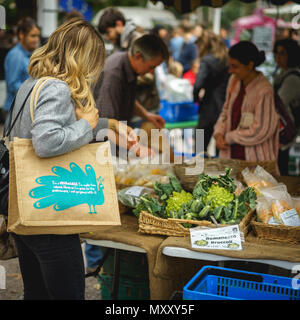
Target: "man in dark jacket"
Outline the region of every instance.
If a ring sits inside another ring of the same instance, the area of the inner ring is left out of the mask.
[[[94,95],[97,107],[101,116],[106,115],[118,120],[129,122],[134,114],[141,117],[141,118],[154,124],[156,128],[163,128],[165,123],[164,119],[160,116],[146,110],[136,99],[137,76],[149,73],[153,73],[156,66],[160,65],[163,61],[169,59],[168,50],[165,44],[159,37],[152,35],[144,35],[136,40],[131,47],[130,52],[119,52],[112,55],[106,60],[102,73],[94,91]]]

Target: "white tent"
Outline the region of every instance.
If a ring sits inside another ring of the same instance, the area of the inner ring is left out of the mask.
[[[298,14],[296,13],[300,12],[300,5],[298,5],[294,3],[295,4],[291,4],[283,6],[278,7],[264,8],[263,11],[266,14],[273,15],[277,15],[277,11],[279,14],[279,15],[284,14]]]
[[[137,25],[146,29],[151,29],[154,27],[154,23],[166,24],[167,25],[174,26],[178,25],[178,21],[173,13],[167,10],[163,9],[153,9],[137,7],[117,7],[117,9],[123,13],[126,19],[130,19]],[[93,25],[97,26],[104,9],[98,12],[93,19],[92,22]]]

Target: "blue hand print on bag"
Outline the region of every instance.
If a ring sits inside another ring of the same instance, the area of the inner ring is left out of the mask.
[[[103,183],[104,181],[101,177],[97,178],[93,168],[90,164],[85,166],[85,172],[75,163],[70,163],[70,167],[71,171],[58,166],[53,167],[52,172],[56,175],[47,176],[43,176],[36,179],[36,183],[40,185],[39,187],[32,189],[29,193],[29,197],[40,200],[34,203],[34,208],[39,209],[43,209],[52,206],[55,211],[62,211],[72,207],[84,204],[88,204],[90,214],[97,214],[96,207],[98,205],[103,205],[105,200],[103,191],[104,187]]]

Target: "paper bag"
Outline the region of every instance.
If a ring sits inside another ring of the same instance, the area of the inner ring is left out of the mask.
[[[8,231],[23,235],[44,234],[73,234],[97,231],[102,225],[121,225],[120,217],[109,142],[90,144],[74,151],[60,156],[49,158],[40,158],[35,153],[31,140],[15,138],[10,145],[10,166],[9,199]]]

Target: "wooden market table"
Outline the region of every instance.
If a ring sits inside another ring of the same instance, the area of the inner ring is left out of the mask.
[[[218,261],[226,261],[230,260],[262,263],[283,268],[290,270],[295,266],[300,265],[300,245],[294,245],[277,242],[258,239],[252,234],[246,237],[246,242],[243,242],[243,250],[239,251],[194,249],[190,247],[190,241],[189,237],[168,237],[164,236],[143,234],[138,232],[138,221],[131,213],[121,214],[122,226],[104,226],[97,233],[81,235],[81,238],[91,244],[109,248],[115,251],[115,257],[117,261],[120,250],[125,250],[146,253],[148,262],[150,295],[152,300],[168,300],[174,291],[181,291],[184,286],[199,270],[204,265],[208,265],[207,261],[213,262]],[[112,298],[117,300],[118,294],[118,288],[119,272],[121,267],[119,261],[115,262],[115,274],[117,281],[114,280]]]

